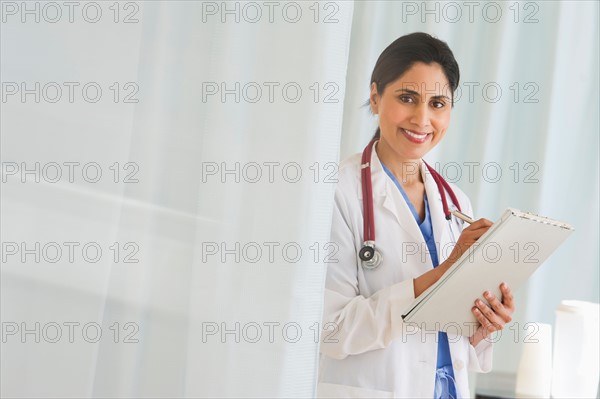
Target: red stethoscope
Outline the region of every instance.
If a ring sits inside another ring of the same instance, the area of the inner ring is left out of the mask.
[[[364,220],[363,235],[364,241],[359,256],[365,269],[376,269],[381,263],[383,258],[379,251],[375,250],[375,234],[371,172],[370,160],[371,160],[372,149],[377,139],[373,139],[365,148],[362,154],[361,165],[361,179],[363,199],[363,222]],[[437,185],[442,201],[443,211],[447,220],[450,221],[452,215],[444,191],[449,195],[452,202],[460,212],[461,210],[459,203],[455,194],[450,186],[436,170],[425,162],[426,167]]]

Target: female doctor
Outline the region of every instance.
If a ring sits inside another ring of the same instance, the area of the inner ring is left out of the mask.
[[[401,316],[414,299],[435,282],[492,225],[487,219],[479,219],[470,225],[450,216],[449,209],[460,209],[464,214],[472,215],[471,203],[465,194],[453,185],[445,189],[439,177],[421,159],[441,141],[448,129],[454,93],[459,81],[459,67],[447,44],[425,33],[414,33],[399,38],[387,47],[377,60],[371,79],[370,108],[379,118],[379,128],[363,154],[352,156],[340,164],[332,227],[331,240],[339,245],[336,263],[329,263],[327,272],[318,390],[318,397],[421,398],[455,398],[469,396],[468,371],[488,372],[492,363],[492,345],[486,337],[509,322],[514,311],[513,297],[505,283],[500,286],[502,298],[497,298],[488,292],[482,293],[488,304],[474,297],[472,311],[481,325],[468,337],[406,327]],[[374,223],[363,222],[370,201]],[[371,228],[377,238],[367,237]],[[372,189],[365,189],[368,180]]]

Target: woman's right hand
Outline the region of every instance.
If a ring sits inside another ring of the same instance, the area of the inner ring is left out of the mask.
[[[429,271],[414,279],[413,287],[415,298],[423,292],[438,280],[481,236],[491,227],[492,223],[490,220],[484,219],[479,219],[463,230],[453,250],[448,258],[437,267]]]
[[[493,223],[489,219],[481,218],[471,224],[463,230],[453,250],[446,261],[449,265],[448,267],[455,263],[486,231],[491,227]]]

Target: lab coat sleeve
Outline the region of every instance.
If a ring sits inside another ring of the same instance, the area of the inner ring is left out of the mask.
[[[493,348],[493,343],[489,340],[483,339],[475,348],[468,342],[469,354],[469,370],[475,372],[482,373],[486,373],[492,370]],[[454,186],[454,192],[460,192],[461,198],[460,202],[463,204],[463,210],[467,215],[471,215],[475,218],[470,200],[464,193]],[[463,228],[468,227],[465,224]],[[464,339],[468,341],[468,337]]]
[[[492,366],[493,348],[493,344],[488,340],[484,339],[474,348],[470,343],[468,344],[469,350],[469,370],[475,372],[482,373],[486,373],[492,370]]]
[[[345,357],[387,347],[393,339],[402,333],[402,313],[414,300],[413,280],[409,279],[382,289],[367,298],[359,293],[357,249],[350,223],[348,205],[343,195],[337,190],[332,225],[331,240],[339,246],[338,262],[329,264],[326,281],[322,336],[321,341],[321,353],[332,358],[341,359]]]

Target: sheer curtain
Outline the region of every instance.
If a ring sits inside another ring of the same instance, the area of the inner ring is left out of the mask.
[[[56,6],[38,3],[39,21],[30,13],[22,23],[21,2],[6,6],[2,35],[2,82],[7,98],[2,105],[2,160],[6,182],[2,188],[2,241],[30,249],[40,242],[40,260],[29,254],[23,261],[12,245],[3,248],[2,299],[2,395],[13,397],[311,397],[315,387],[325,262],[336,251],[328,242],[340,136],[353,3],[148,2],[88,5],[86,17],[92,21],[97,5],[103,18],[94,23],[82,18],[83,4],[75,12],[72,24],[64,7],[62,20],[55,23]],[[64,162],[73,162],[98,164],[104,178],[93,184],[77,176],[72,184],[66,173],[56,183],[47,164],[55,162],[67,172]],[[46,82],[77,82],[74,101],[55,100],[55,87]],[[81,98],[80,88],[88,82],[97,82],[106,97],[94,103]],[[41,81],[41,98],[7,94],[24,81],[28,90]],[[91,241],[104,255],[93,264],[76,252]],[[56,246],[66,249],[64,242],[78,242],[73,263],[64,256],[54,263]],[[38,184],[30,174],[22,184],[20,171],[22,162],[30,169],[40,162],[41,180]],[[74,329],[73,343],[68,339],[69,325]]]
[[[69,22],[69,9],[61,3],[35,3],[3,2],[1,34],[2,282],[2,345],[0,390],[4,397],[310,397],[315,390],[323,283],[327,262],[335,259],[335,246],[328,243],[336,165],[341,158],[361,150],[374,131],[376,121],[362,105],[367,98],[370,73],[379,54],[394,38],[413,31],[427,31],[447,41],[461,64],[461,92],[454,109],[450,132],[428,159],[471,197],[478,215],[494,219],[507,206],[536,211],[573,223],[577,231],[519,294],[517,322],[553,322],[553,310],[562,298],[598,301],[598,4],[594,2],[499,2],[500,18],[494,6],[471,6],[458,2],[396,2],[162,2],[80,3]],[[510,376],[516,369],[519,348],[507,334],[495,354],[495,370]],[[91,101],[98,86],[102,97]],[[56,101],[58,84],[63,95]]]

